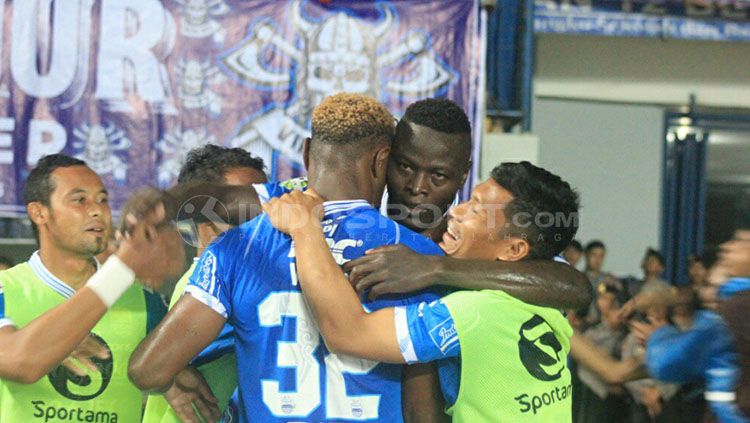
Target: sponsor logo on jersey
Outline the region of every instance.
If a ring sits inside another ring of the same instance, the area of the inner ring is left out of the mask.
[[[542,381],[553,381],[559,379],[565,367],[565,357],[561,356],[562,346],[548,323],[541,316],[535,315],[523,324],[519,331],[519,355],[522,363],[528,372],[535,378]]]
[[[91,336],[108,350],[109,354],[108,358],[102,359],[95,357],[90,357],[90,360],[96,365],[97,373],[87,369],[87,374],[84,376],[79,376],[74,374],[64,366],[60,365],[48,374],[48,380],[57,392],[65,398],[76,401],[86,401],[94,399],[100,395],[105,391],[111,380],[113,372],[113,355],[111,349],[103,339],[92,332]]]
[[[85,410],[79,407],[62,407],[48,406],[43,400],[31,401],[34,408],[34,417],[45,422],[58,422],[62,421],[77,422],[112,423],[118,423],[118,414],[116,413],[101,411]]]

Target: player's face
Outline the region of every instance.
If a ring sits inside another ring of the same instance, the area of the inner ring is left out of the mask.
[[[652,256],[649,256],[644,259],[643,265],[643,270],[645,275],[651,277],[655,277],[659,275],[663,272],[664,268],[657,258]]]
[[[587,269],[598,272],[602,268],[605,255],[605,249],[597,247],[592,249],[586,253],[586,265]]]
[[[411,134],[399,134],[393,145],[388,165],[387,180],[389,199],[389,214],[393,219],[407,227],[419,232],[436,225],[448,209],[458,191],[464,183],[467,175],[468,164],[465,160],[463,147],[468,140],[462,139],[470,136],[465,134],[445,134],[423,126],[409,123]]]
[[[224,182],[226,185],[239,186],[248,186],[254,184],[258,184],[268,182],[265,173],[254,168],[246,167],[236,167],[228,170],[224,175]]]
[[[514,199],[512,194],[491,178],[474,188],[470,200],[455,207],[449,212],[448,228],[440,245],[447,255],[458,258],[492,260],[503,259],[503,251],[514,241],[513,237],[505,235],[504,231],[507,221],[504,207]]]
[[[111,212],[108,202],[108,194],[98,175],[86,166],[75,166],[64,168],[58,168],[50,176],[54,190],[50,196],[49,217],[47,223],[40,227],[40,236],[42,231],[46,231],[51,242],[58,248],[77,254],[85,256],[93,256],[101,253],[106,249],[111,230]]]

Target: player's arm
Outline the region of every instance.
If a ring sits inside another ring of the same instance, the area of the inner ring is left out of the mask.
[[[263,206],[274,226],[280,230],[290,234],[294,242],[297,271],[305,297],[327,346],[333,353],[351,355],[380,362],[405,363],[398,344],[394,320],[394,308],[385,308],[369,314],[364,311],[358,297],[332,256],[321,229],[320,217],[310,218],[305,217],[309,210],[317,209],[322,212],[322,202],[312,194],[303,194],[297,190],[279,199],[272,199]]]
[[[620,361],[614,359],[602,350],[586,337],[576,333],[570,338],[570,354],[579,364],[588,368],[599,376],[609,384],[618,384],[649,377],[642,358],[632,358]]]
[[[350,261],[345,265],[344,270],[349,273],[351,282],[360,293],[370,290],[370,299],[388,293],[403,293],[416,291],[438,284],[473,290],[490,289],[503,291],[525,302],[542,306],[558,308],[575,309],[587,307],[592,299],[592,291],[590,283],[583,274],[571,266],[550,260],[526,260],[511,262],[457,259],[446,257],[421,255],[402,245],[380,247],[368,252],[366,256]]]
[[[164,192],[153,188],[147,188],[139,190],[129,197],[123,208],[122,213],[137,216],[145,215],[155,208],[157,204],[164,204],[166,208],[166,217],[170,220],[191,220],[197,223],[210,222],[221,225],[238,225],[250,220],[261,212],[260,199],[255,189],[251,186],[238,186],[218,185],[202,183],[189,183],[176,186]],[[129,228],[126,221],[122,223],[121,232],[128,232]]]
[[[188,366],[190,360],[212,342],[219,334],[226,321],[224,317],[202,302],[190,295],[184,295],[167,314],[163,321],[140,343],[130,359],[128,373],[130,380],[141,390],[147,392],[164,392],[171,386],[176,375]]]
[[[405,423],[447,423],[452,420],[445,412],[445,401],[442,393],[435,363],[422,363],[404,367],[402,379],[402,411]]]
[[[0,329],[0,378],[26,384],[34,383],[62,362],[79,347],[93,328],[112,305],[135,282],[135,277],[147,276],[151,279],[158,275],[153,273],[154,269],[164,269],[163,263],[169,260],[169,253],[178,250],[182,254],[181,244],[175,246],[167,243],[168,236],[162,231],[157,232],[153,224],[161,221],[165,213],[162,209],[137,224],[129,237],[118,250],[89,280],[86,285],[69,299],[38,317],[20,329],[8,324]],[[90,348],[93,355],[103,355],[94,347]]]

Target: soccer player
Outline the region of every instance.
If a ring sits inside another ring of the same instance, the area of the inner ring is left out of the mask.
[[[319,202],[313,194],[295,193],[268,202],[264,207],[273,225],[291,235],[295,248],[297,270],[305,297],[329,349],[334,352],[391,363],[414,363],[460,357],[460,361],[446,360],[441,361],[441,385],[454,421],[462,422],[537,421],[571,421],[570,375],[566,363],[572,330],[559,310],[530,305],[498,290],[464,291],[450,294],[440,301],[381,309],[372,313],[363,311],[354,292],[329,251],[321,230],[332,223],[326,215],[320,223]],[[556,176],[527,162],[502,164],[493,170],[492,177],[475,188],[470,200],[450,211],[447,231],[440,245],[451,257],[493,261],[516,261],[535,256],[550,260],[568,244],[577,230],[577,221],[569,225],[556,225],[547,218],[578,213],[578,197],[568,184]]]
[[[39,243],[39,250],[27,261],[0,273],[0,422],[60,421],[109,421],[138,422],[141,417],[142,394],[126,379],[127,360],[137,344],[164,314],[165,309],[160,297],[132,284],[136,276],[141,280],[160,280],[177,275],[182,269],[182,250],[179,235],[172,229],[157,229],[166,214],[162,207],[142,218],[134,227],[115,253],[100,268],[94,257],[107,247],[111,217],[107,192],[98,176],[82,161],[56,153],[41,159],[26,181],[23,190],[28,214]]]
[[[387,177],[387,194],[383,202],[389,217],[407,227],[439,242],[445,232],[447,211],[456,201],[456,193],[464,184],[471,166],[471,127],[468,117],[458,105],[447,99],[424,99],[411,104],[397,125],[396,136],[390,156]],[[585,275],[568,265],[535,257],[516,262],[456,260],[440,256],[424,257],[403,246],[386,246],[372,251],[365,256],[347,263],[345,269],[359,293],[367,293],[371,299],[387,293],[405,293],[424,289],[439,283],[465,289],[500,289],[528,303],[558,308],[573,309],[588,307],[592,297],[591,287]]]
[[[304,304],[296,276],[294,252],[290,238],[273,229],[264,215],[259,217],[222,235],[203,253],[183,297],[160,325],[141,345],[130,361],[130,377],[139,387],[147,391],[162,390],[171,384],[175,374],[198,352],[214,339],[227,320],[234,326],[238,364],[240,421],[315,421],[328,420],[343,421],[376,420],[392,422],[402,421],[401,384],[403,367],[330,355],[320,342],[320,337]],[[383,192],[388,155],[394,132],[394,119],[378,101],[362,95],[338,94],[323,101],[313,112],[312,139],[306,140],[304,152],[309,184],[327,199],[326,213],[333,223],[325,229],[331,249],[341,263],[363,254],[368,249],[384,244],[403,243],[424,254],[440,254],[439,248],[430,240],[387,219],[371,206],[379,201]],[[424,292],[410,297],[399,296],[363,304],[370,309],[435,300],[437,294]]]
[[[176,423],[196,419],[197,415],[218,417],[225,408],[237,385],[236,356],[234,352],[233,330],[228,323],[222,330],[218,338],[192,361],[190,366],[163,396],[153,395],[148,397],[143,423]],[[209,144],[192,150],[188,154],[178,176],[178,184],[197,182],[242,186],[250,186],[254,184],[261,184],[267,181],[262,160],[239,148],[227,148]],[[182,295],[199,257],[203,251],[212,241],[230,227],[213,222],[205,222],[196,224],[197,234],[196,244],[197,250],[193,263],[176,285],[170,301],[171,309]],[[206,392],[205,387],[209,389],[211,393]]]

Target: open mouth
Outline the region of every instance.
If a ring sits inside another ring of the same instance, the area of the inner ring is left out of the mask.
[[[448,255],[455,253],[459,249],[461,237],[459,232],[456,231],[449,222],[446,232],[443,234],[442,241],[438,244],[444,251]]]
[[[92,233],[99,236],[103,236],[105,233],[105,229],[104,227],[100,227],[96,226],[98,227],[93,227],[86,229],[87,234],[88,233]]]

